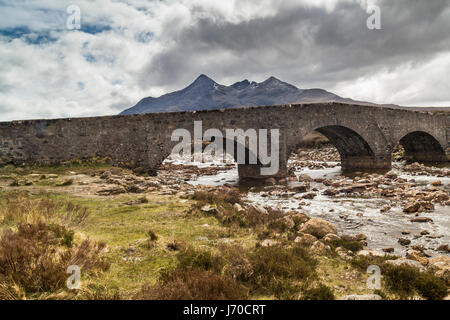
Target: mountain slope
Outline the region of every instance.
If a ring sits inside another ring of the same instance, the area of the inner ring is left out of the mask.
[[[167,94],[157,98],[149,97],[143,99],[134,106],[121,112],[122,115],[129,114],[161,112],[186,111],[193,110],[206,110],[222,108],[230,108],[242,106],[263,106],[292,103],[326,102],[326,101],[349,102],[356,102],[350,99],[346,99],[325,90],[319,89],[300,89],[292,85],[282,81],[274,77],[271,77],[261,83],[251,82],[247,80],[237,82],[230,86],[221,85],[205,75],[200,75],[194,82],[184,89]]]

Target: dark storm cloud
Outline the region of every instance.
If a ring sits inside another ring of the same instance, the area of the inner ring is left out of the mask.
[[[295,8],[278,9],[275,15],[268,17],[261,17],[239,23],[233,23],[212,15],[202,12],[196,23],[176,34],[167,49],[152,58],[146,67],[140,79],[140,85],[145,88],[155,85],[165,85],[169,83],[181,86],[200,73],[206,73],[218,79],[231,78],[238,79],[246,75],[262,77],[272,74],[300,85],[317,84],[327,87],[333,83],[353,79],[365,74],[376,72],[383,68],[394,68],[399,65],[407,63],[417,64],[430,59],[437,54],[450,51],[450,44],[448,32],[450,28],[450,3],[446,0],[423,1],[419,0],[385,0],[377,2],[381,9],[382,21],[382,30],[369,30],[366,26],[366,21],[369,15],[358,2],[340,1],[333,10],[328,12],[325,8],[299,6]]]
[[[365,26],[369,15],[358,0],[229,0],[225,1],[195,0],[150,1],[142,0],[77,0],[81,10],[81,30],[66,30],[67,8],[72,1],[34,0],[0,0],[0,120],[115,114],[134,105],[145,96],[157,96],[184,87],[203,72],[223,84],[245,79],[261,81],[272,75],[303,88],[318,87],[329,90],[339,95],[365,101],[414,105],[450,105],[450,83],[447,79],[450,68],[450,0],[371,0],[381,7],[382,30],[370,30]]]

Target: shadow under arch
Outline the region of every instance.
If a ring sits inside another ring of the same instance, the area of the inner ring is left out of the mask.
[[[210,142],[212,144],[216,144],[222,147],[223,153],[229,155],[233,157],[235,162],[239,165],[246,165],[250,164],[261,165],[260,161],[258,157],[257,150],[251,150],[248,146],[248,140],[246,140],[246,144],[244,145],[238,142],[237,139],[231,140],[224,137],[218,139],[214,137]],[[243,159],[238,159],[238,154],[244,150]],[[232,145],[230,150],[229,145]],[[250,163],[255,161],[256,163]],[[251,161],[252,158],[254,161]]]
[[[437,139],[430,134],[426,132],[422,131],[414,131],[409,133],[404,136],[399,140],[399,144],[404,147],[404,159],[409,162],[442,162],[446,160],[445,152],[443,148]]]
[[[376,168],[385,169],[386,167],[386,162],[383,158],[382,160],[376,158],[374,153],[368,142],[359,134],[355,131],[346,127],[337,125],[330,125],[317,128],[313,131],[319,132],[327,138],[333,146],[335,146],[339,153],[341,158],[341,166],[343,171],[348,171],[370,169],[378,169]]]
[[[237,139],[231,140],[224,137],[219,140],[212,139],[210,143],[222,144],[223,152],[228,155],[232,155],[237,166],[239,179],[242,181],[245,180],[252,180],[257,179],[268,178],[265,176],[261,176],[261,168],[264,167],[259,158],[257,153],[257,149],[253,150],[248,147],[248,140],[245,140],[246,144],[244,145],[238,142]],[[243,151],[244,149],[244,159],[238,159],[238,153]],[[232,145],[231,150],[229,149],[229,145]]]
[[[231,139],[224,137],[213,136],[210,140],[203,140],[201,150],[202,154],[201,156],[204,162],[221,161],[225,161],[233,158],[234,162],[237,166],[239,177],[244,179],[249,178],[258,177],[260,170],[263,166],[258,156],[257,151],[250,148],[248,139],[245,140],[245,145],[239,142],[237,138]],[[191,152],[189,156],[185,155],[181,153],[175,154],[168,152],[161,157],[158,167],[162,166],[166,159],[176,159],[189,162],[195,162],[194,140],[191,140],[190,145]],[[220,151],[221,148],[221,154],[216,154],[215,151]],[[180,142],[174,142],[172,146],[178,143]]]

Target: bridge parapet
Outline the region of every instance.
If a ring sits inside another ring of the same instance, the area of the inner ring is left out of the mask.
[[[172,131],[178,128],[184,128],[194,134],[194,121],[202,121],[203,129],[216,128],[224,132],[227,128],[256,129],[280,129],[280,170],[277,176],[287,175],[287,160],[302,138],[312,131],[316,130],[326,135],[340,152],[343,170],[391,169],[391,151],[400,141],[406,145],[412,160],[420,160],[432,154],[431,160],[442,161],[450,161],[450,113],[433,113],[337,103],[321,103],[228,109],[193,112],[184,112],[81,118],[65,119],[0,122],[0,165],[10,163],[18,165],[27,164],[56,164],[60,162],[95,157],[109,159],[113,164],[151,173],[155,173],[159,166],[170,153],[175,143],[171,139]],[[240,176],[255,176],[257,168],[244,165],[239,166]]]

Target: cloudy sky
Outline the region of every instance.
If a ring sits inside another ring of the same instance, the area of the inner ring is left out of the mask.
[[[220,83],[228,85],[240,80],[262,81],[272,75],[302,88],[320,87],[345,97],[381,103],[392,103],[405,105],[450,106],[450,0],[369,0],[381,9],[381,30],[368,30],[366,22],[369,17],[366,0],[179,0],[175,1],[115,0],[81,0],[77,1],[53,0],[0,0],[0,120],[67,117],[116,114],[133,105],[145,96],[156,96],[185,87],[200,74],[205,73]],[[67,20],[73,21],[67,7],[76,4],[81,10],[81,30],[67,30]]]

